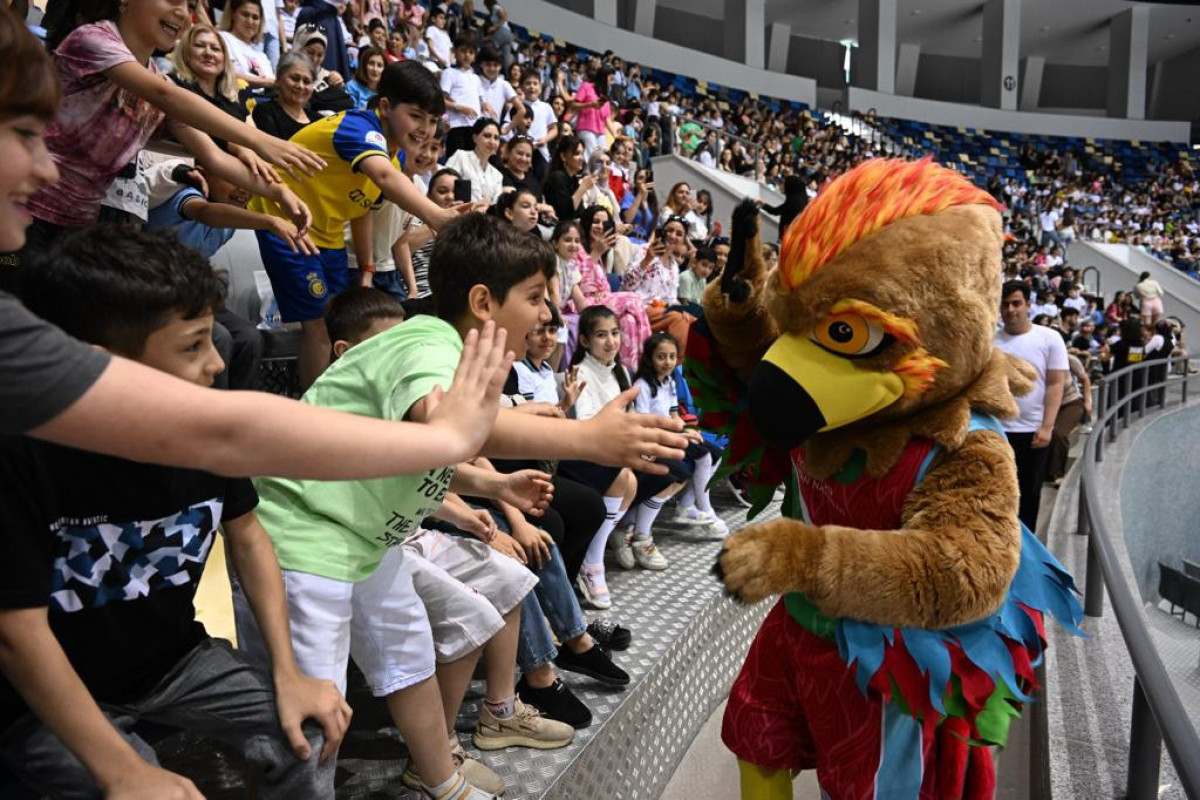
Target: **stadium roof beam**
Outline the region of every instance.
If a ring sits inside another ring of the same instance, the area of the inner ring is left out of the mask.
[[[617,0],[593,0],[593,18],[599,22],[615,27],[618,25],[618,4]]]
[[[639,35],[653,38],[655,34],[655,20],[657,5],[657,0],[633,0],[634,8],[634,32]]]
[[[983,8],[983,37],[981,68],[981,105],[1008,111],[1016,111],[1018,103],[1018,90],[1021,0],[987,0]]]
[[[1134,119],[1144,119],[1146,114],[1147,61],[1149,33],[1149,6],[1134,6],[1111,17],[1109,50],[1107,116]]]
[[[1040,101],[1040,94],[1045,64],[1045,58],[1041,56],[1031,56],[1024,58],[1024,64],[1019,105],[1020,111],[1037,111]]]
[[[864,88],[886,93],[894,93],[896,80],[897,0],[859,0],[858,29],[857,75],[854,80],[855,84]]]
[[[786,73],[791,39],[791,25],[784,23],[775,22],[770,25],[768,59],[768,69],[775,72]]]

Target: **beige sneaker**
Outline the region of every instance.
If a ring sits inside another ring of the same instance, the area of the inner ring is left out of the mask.
[[[632,549],[632,544],[634,536],[634,529],[632,525],[616,527],[609,538],[609,548],[613,550],[618,565],[623,569],[629,570],[635,568],[636,562]]]
[[[452,759],[455,769],[460,772],[470,785],[484,792],[497,796],[502,796],[507,787],[504,779],[481,762],[467,754],[456,734],[451,733],[449,738]],[[421,779],[413,768],[411,758],[401,780],[406,787],[417,790],[421,789]]]
[[[573,742],[575,731],[572,726],[542,717],[537,710],[524,704],[518,698],[515,702],[515,714],[509,719],[498,719],[484,706],[480,709],[479,719],[473,738],[475,746],[482,750],[495,750],[513,746],[528,747],[536,749],[558,749]]]
[[[644,569],[657,571],[666,569],[668,565],[667,559],[662,554],[651,539],[647,538],[639,539],[635,538],[630,545],[637,565]]]

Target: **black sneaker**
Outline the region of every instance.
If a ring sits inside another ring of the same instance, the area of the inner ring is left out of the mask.
[[[632,639],[631,631],[623,627],[610,617],[598,617],[590,622],[587,627],[587,632],[599,645],[607,650],[623,651],[629,647]]]
[[[574,653],[565,647],[560,650],[554,662],[560,669],[588,676],[606,685],[614,687],[624,687],[630,683],[630,675],[614,664],[601,647],[595,645],[588,650],[581,653]]]
[[[588,728],[592,721],[592,713],[588,707],[574,695],[562,680],[556,680],[554,684],[545,688],[534,688],[529,686],[523,676],[518,682],[516,689],[517,695],[522,702],[537,709],[543,717],[565,723],[576,729]]]

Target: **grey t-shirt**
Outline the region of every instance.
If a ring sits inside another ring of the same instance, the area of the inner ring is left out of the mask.
[[[112,357],[71,337],[56,327],[31,313],[11,294],[0,290],[0,434],[21,434],[50,420],[78,400],[95,382],[107,366]]]

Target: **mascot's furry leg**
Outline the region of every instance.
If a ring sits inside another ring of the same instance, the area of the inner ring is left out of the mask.
[[[738,763],[740,775],[741,800],[793,800],[792,784],[792,774],[785,770],[768,771],[739,758]]]

